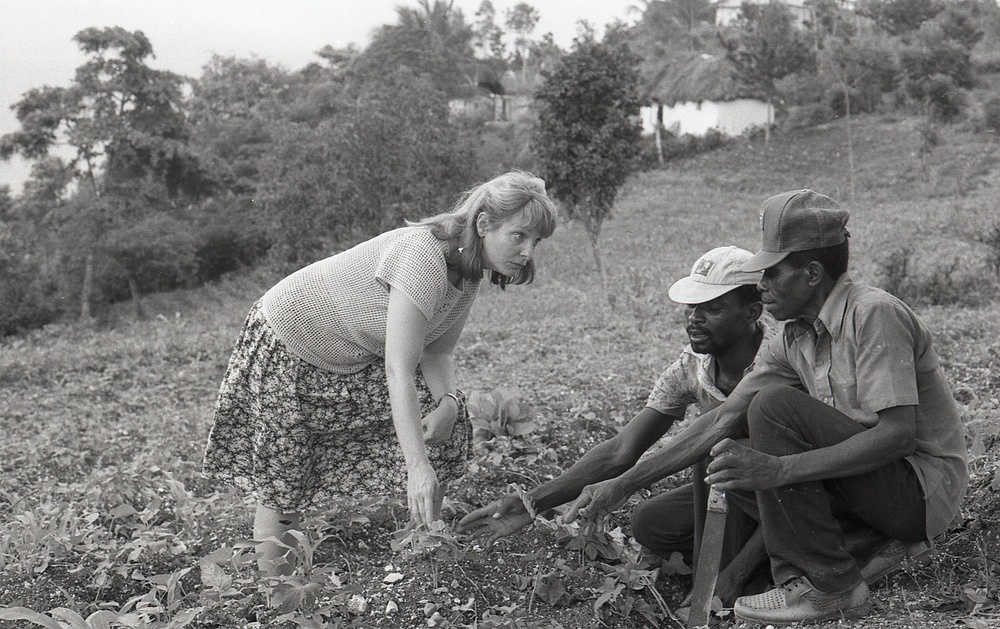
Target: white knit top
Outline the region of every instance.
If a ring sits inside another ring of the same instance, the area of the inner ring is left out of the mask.
[[[445,333],[470,307],[478,292],[479,282],[464,282],[462,288],[456,288],[448,281],[445,255],[449,244],[436,238],[427,227],[417,226],[392,230],[338,254],[316,262],[293,273],[271,288],[262,298],[262,312],[275,333],[292,354],[317,367],[341,374],[356,373],[384,355],[389,287],[403,292],[419,309],[428,320],[424,342],[425,347]]]

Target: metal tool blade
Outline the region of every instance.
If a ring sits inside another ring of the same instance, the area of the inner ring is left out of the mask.
[[[724,492],[718,490],[713,486],[710,490],[701,547],[698,551],[698,558],[692,594],[692,601],[688,623],[688,629],[708,626],[711,615],[711,605],[719,572],[726,524],[727,508]]]

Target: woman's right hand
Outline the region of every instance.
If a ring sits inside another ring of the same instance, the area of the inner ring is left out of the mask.
[[[441,490],[436,473],[429,463],[424,463],[408,469],[407,491],[408,507],[411,519],[416,525],[428,524],[439,519],[442,499]]]

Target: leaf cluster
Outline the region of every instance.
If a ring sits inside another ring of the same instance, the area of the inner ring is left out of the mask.
[[[626,46],[605,44],[590,40],[578,40],[571,52],[564,56],[546,77],[544,85],[536,92],[539,114],[538,130],[533,143],[549,192],[565,203],[568,216],[581,220],[595,239],[605,218],[610,212],[619,190],[635,167],[640,129],[637,117],[639,111],[637,58]]]

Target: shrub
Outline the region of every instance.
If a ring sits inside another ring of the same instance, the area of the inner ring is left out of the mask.
[[[44,273],[37,258],[27,254],[21,241],[7,223],[0,222],[0,305],[0,337],[15,334],[46,325],[56,320],[61,314],[62,303],[57,296],[57,287],[50,276]]]
[[[30,264],[10,264],[0,263],[0,303],[5,304],[0,310],[0,337],[16,334],[44,326],[58,319],[63,313],[60,308],[60,302],[56,295],[56,287],[38,274],[38,270]]]
[[[203,283],[252,264],[264,257],[273,241],[259,220],[255,220],[252,210],[254,204],[253,199],[243,198],[229,201],[210,201],[204,205],[198,215],[201,224],[196,235],[196,249],[197,279]]]
[[[982,272],[982,268],[958,257],[950,261],[924,260],[925,271],[920,272],[914,262],[913,249],[904,246],[889,251],[879,262],[878,285],[912,306],[931,305],[951,305],[965,307],[978,307],[996,298],[998,286],[988,274]]]
[[[936,74],[919,80],[911,80],[906,83],[907,94],[916,101],[922,103],[928,115],[936,121],[947,123],[956,121],[965,111],[968,100],[967,93],[957,87],[955,83],[948,75]]]
[[[811,103],[790,108],[784,119],[784,126],[789,129],[796,129],[816,126],[828,122],[833,118],[834,114],[830,107],[826,104],[822,103]]]
[[[982,104],[983,119],[986,129],[993,131],[995,140],[1000,134],[1000,96],[996,96],[988,100]]]
[[[705,135],[701,136],[686,134],[680,136],[669,133],[664,133],[662,141],[664,160],[668,162],[675,159],[681,159],[719,148],[733,141],[730,137],[714,129],[710,129]]]
[[[816,73],[802,72],[795,72],[775,82],[776,89],[786,106],[792,107],[819,103],[823,102],[830,82]]]

